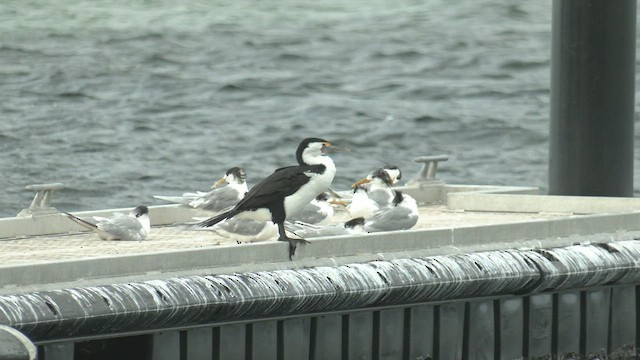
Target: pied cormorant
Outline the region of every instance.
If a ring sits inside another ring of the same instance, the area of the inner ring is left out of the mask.
[[[237,216],[241,216],[264,221],[270,220],[278,226],[279,240],[289,242],[289,259],[293,256],[298,242],[308,242],[303,239],[291,238],[287,236],[284,224],[286,218],[301,211],[309,202],[328,189],[335,176],[336,168],[332,159],[327,155],[327,151],[332,145],[329,141],[318,138],[306,138],[299,145],[296,152],[297,165],[280,168],[251,188],[245,196],[233,208],[197,224],[203,227],[210,227],[223,220]]]

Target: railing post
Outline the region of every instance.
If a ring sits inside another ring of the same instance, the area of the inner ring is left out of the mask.
[[[23,334],[17,330],[5,325],[0,325],[0,360],[8,359],[15,360],[35,360],[37,356],[37,350],[35,345]]]

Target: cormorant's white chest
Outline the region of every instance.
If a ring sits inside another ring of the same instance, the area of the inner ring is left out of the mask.
[[[322,163],[325,167],[325,169],[322,173],[306,172],[305,175],[310,177],[309,181],[292,194],[284,198],[284,207],[286,216],[288,217],[301,211],[303,207],[323,192],[325,192],[330,186],[334,178],[336,171],[335,163],[328,157],[322,157]]]

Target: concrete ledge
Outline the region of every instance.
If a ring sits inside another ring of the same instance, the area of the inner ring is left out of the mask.
[[[531,294],[552,291],[581,289],[600,286],[635,284],[640,280],[640,241],[619,241],[607,245],[595,244],[533,250],[508,250],[372,261],[345,265],[199,276],[195,275],[173,278],[34,292],[0,296],[0,322],[22,331],[36,342],[131,332],[140,332],[243,320],[293,316],[311,313],[323,313],[368,308],[486,297]]]
[[[202,271],[211,273],[230,268],[240,271],[255,269],[258,264],[266,269],[300,268],[322,264],[337,264],[358,259],[367,260],[394,257],[398,254],[410,254],[415,251],[426,251],[437,253],[441,248],[449,251],[453,248],[463,249],[479,245],[492,250],[521,247],[523,242],[529,242],[527,246],[547,247],[587,241],[574,236],[598,235],[599,242],[607,242],[615,239],[635,237],[635,231],[640,231],[640,213],[610,215],[593,215],[571,218],[450,229],[416,230],[369,234],[358,236],[311,239],[311,244],[299,246],[294,261],[289,261],[287,254],[287,244],[275,241],[251,244],[178,250],[30,264],[6,266],[0,266],[0,294],[14,292],[24,287],[36,288],[44,284],[66,283],[99,279],[144,276],[163,276],[160,274],[187,271]]]
[[[554,213],[587,214],[620,213],[636,212],[640,210],[640,198],[602,197],[560,196],[549,196],[518,194],[508,194],[492,192],[474,192],[448,193],[447,198],[447,207],[453,210],[505,212]]]
[[[86,231],[86,229],[75,223],[60,213],[55,213],[29,217],[0,218],[0,239],[33,236],[57,234],[62,234],[77,231]],[[198,215],[197,211],[177,205],[164,205],[149,207],[149,215],[151,220],[151,224],[155,226],[162,225],[191,222],[193,216]],[[133,208],[121,208],[96,211],[91,211],[73,212],[74,215],[89,218],[94,216],[111,217],[114,212],[127,213]]]
[[[538,194],[539,189],[535,187],[519,187],[499,186],[477,185],[453,185],[436,182],[437,183],[428,182],[422,183],[418,182],[408,186],[401,187],[397,187],[397,189],[406,193],[415,198],[420,204],[444,204],[448,202],[449,195],[454,194],[474,193],[495,194],[519,194],[534,195]]]
[[[62,234],[77,231],[87,231],[58,212],[31,216],[8,218],[0,218],[0,239],[43,235]],[[461,192],[480,191],[495,193],[533,193],[537,188],[460,185],[447,185],[440,183],[401,187],[397,188],[417,199],[421,204],[445,203],[448,194]],[[155,226],[193,222],[192,217],[201,215],[204,213],[179,205],[149,206],[151,224]],[[102,216],[109,217],[115,212],[127,213],[133,208],[121,208],[92,211],[73,212],[73,214],[82,217]]]

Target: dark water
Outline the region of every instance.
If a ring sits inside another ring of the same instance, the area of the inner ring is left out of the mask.
[[[294,163],[293,151],[301,138],[315,135],[352,148],[353,152],[334,156],[339,172],[333,186],[339,190],[386,161],[398,164],[409,178],[419,170],[411,159],[418,155],[449,154],[451,159],[440,167],[440,177],[451,183],[546,186],[547,169],[550,45],[550,3],[543,1],[514,2],[493,0],[363,1],[149,1],[37,1],[7,0],[0,2],[0,168],[0,216],[12,216],[28,205],[33,195],[23,189],[28,183],[63,182],[67,188],[55,196],[54,205],[63,211],[159,204],[151,196],[207,188],[230,166],[245,166],[251,185],[277,167]]]

